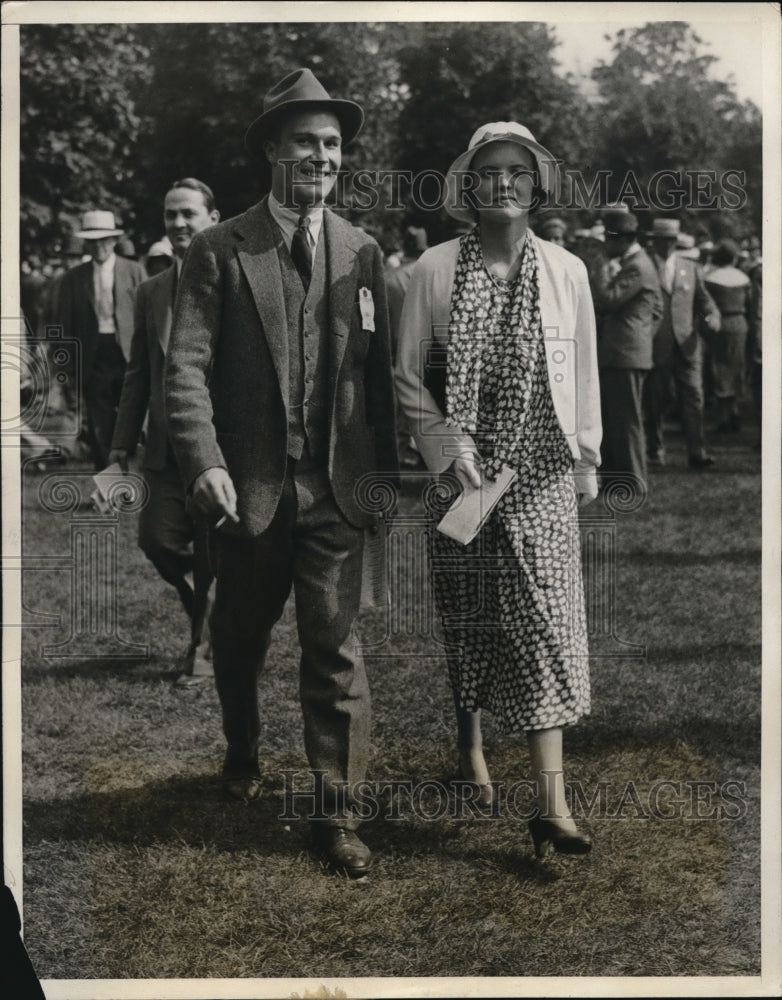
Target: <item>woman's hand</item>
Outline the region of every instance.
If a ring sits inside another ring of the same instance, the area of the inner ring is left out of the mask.
[[[480,473],[476,456],[472,453],[467,453],[455,459],[451,466],[452,470],[462,487],[470,486],[474,488],[479,488],[482,482],[482,478]]]

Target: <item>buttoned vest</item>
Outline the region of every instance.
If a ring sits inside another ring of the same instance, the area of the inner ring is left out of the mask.
[[[306,443],[310,457],[325,461],[328,451],[328,356],[329,334],[328,298],[326,286],[326,241],[321,237],[316,251],[310,285],[306,293],[298,273],[284,244],[279,245],[278,254],[282,278],[288,337],[289,375],[288,454],[295,459],[300,459]]]

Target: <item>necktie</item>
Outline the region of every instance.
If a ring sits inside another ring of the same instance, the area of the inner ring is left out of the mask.
[[[291,257],[305,288],[308,289],[312,271],[312,261],[313,257],[309,231],[310,221],[309,217],[303,216],[298,219],[297,227],[292,237],[291,250]]]

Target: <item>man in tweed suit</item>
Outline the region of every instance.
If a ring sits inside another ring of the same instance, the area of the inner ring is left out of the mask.
[[[367,679],[353,629],[360,602],[364,535],[378,520],[362,501],[356,483],[379,470],[396,480],[394,412],[386,296],[381,252],[375,241],[323,207],[341,166],[341,146],[357,135],[364,117],[359,105],[331,98],[309,70],[296,70],[266,94],[263,114],[250,126],[245,141],[251,153],[265,156],[272,168],[272,193],[244,214],[196,235],[184,263],[167,361],[166,402],[170,432],[186,486],[213,526],[210,539],[216,576],[215,604],[211,620],[214,671],[228,747],[223,768],[224,790],[233,797],[250,798],[260,794],[258,680],[273,630],[293,587],[301,648],[300,689],[306,748],[319,807],[311,819],[315,847],[333,868],[359,878],[371,869],[372,855],[356,834],[358,818],[352,791],[365,774],[369,740],[370,705]]]
[[[211,578],[203,523],[198,523],[187,505],[184,489],[169,438],[165,414],[163,376],[165,358],[169,342],[175,295],[183,258],[195,234],[220,220],[211,188],[194,178],[185,178],[174,183],[164,200],[164,225],[175,254],[173,265],[139,285],[135,306],[135,330],[121,396],[109,460],[127,468],[128,457],[136,451],[146,418],[147,423],[143,467],[149,498],[139,517],[138,544],[164,580],[174,586],[191,621],[191,635],[184,668],[176,683],[187,687],[212,678],[211,647],[207,622]]]

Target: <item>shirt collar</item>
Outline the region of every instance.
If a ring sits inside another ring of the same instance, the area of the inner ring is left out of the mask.
[[[116,258],[116,254],[111,253],[105,262],[100,263],[93,259],[92,263],[95,270],[103,272],[113,271]]]
[[[622,260],[626,260],[638,253],[641,249],[640,244],[635,240],[628,248],[622,256]]]
[[[290,209],[284,206],[270,193],[268,199],[269,212],[281,230],[289,248],[294,233],[298,225],[298,220],[302,214],[306,214],[310,220],[309,230],[312,238],[313,244],[317,245],[322,224],[324,207],[322,204],[310,208],[305,212]]]

